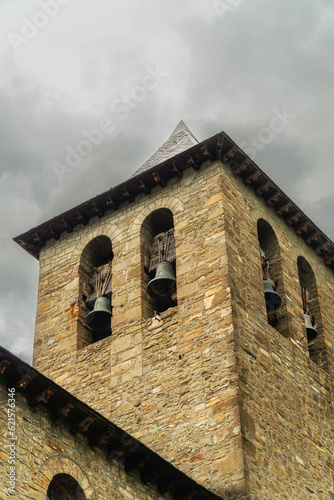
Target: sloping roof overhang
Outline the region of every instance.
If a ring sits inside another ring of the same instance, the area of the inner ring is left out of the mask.
[[[71,232],[76,225],[88,223],[91,218],[97,216],[102,217],[108,210],[117,210],[122,202],[131,202],[141,193],[149,194],[152,189],[158,185],[164,188],[169,180],[174,177],[181,178],[185,170],[191,168],[198,171],[206,161],[221,160],[229,165],[233,174],[241,177],[244,183],[252,188],[257,196],[261,196],[267,205],[273,207],[277,215],[283,218],[288,226],[294,228],[295,232],[304,239],[307,245],[311,246],[317,255],[321,256],[326,264],[334,271],[334,244],[297,206],[234,142],[226,133],[222,132],[165,161],[133,177],[101,194],[22,234],[13,239],[33,256],[38,258],[40,250],[48,240],[53,238],[58,239],[64,231]]]
[[[0,376],[6,381],[7,387],[14,388],[25,397],[29,406],[33,408],[41,407],[47,411],[50,420],[66,427],[74,435],[80,433],[88,440],[90,447],[101,447],[106,454],[106,459],[110,461],[115,460],[123,465],[127,473],[134,471],[138,473],[142,482],[153,484],[161,494],[171,492],[175,500],[217,500],[221,498],[205,489],[133,437],[53,382],[49,379],[2,347],[0,345]]]

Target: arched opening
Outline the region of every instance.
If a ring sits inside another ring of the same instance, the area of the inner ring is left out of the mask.
[[[98,236],[89,242],[84,249],[81,255],[79,271],[79,303],[78,334],[78,348],[80,348],[103,339],[111,335],[112,297],[112,263],[113,255],[111,241],[107,236]]]
[[[310,358],[319,365],[323,365],[325,361],[324,344],[322,332],[322,325],[319,300],[315,275],[308,261],[300,255],[297,260],[298,272],[302,302],[305,324],[306,335],[308,343]]]
[[[55,476],[50,483],[47,492],[46,500],[86,500],[85,494],[79,484],[74,478],[67,474],[62,473]]]
[[[144,221],[141,227],[141,250],[142,272],[142,314],[143,318],[149,318],[153,316],[155,312],[162,312],[177,305],[176,286],[176,256],[174,230],[173,215],[169,209],[165,208],[161,208],[152,212]]]
[[[257,224],[258,236],[260,247],[260,254],[263,278],[264,289],[264,293],[266,304],[268,323],[272,326],[284,336],[288,337],[289,334],[287,317],[285,311],[285,300],[282,276],[282,270],[280,250],[278,240],[276,235],[270,224],[263,219],[260,219]]]

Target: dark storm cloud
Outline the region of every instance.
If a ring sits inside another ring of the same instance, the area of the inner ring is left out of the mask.
[[[0,301],[0,343],[28,360],[31,354],[36,301],[38,263],[11,241],[12,237],[118,184],[131,175],[164,142],[182,117],[197,138],[202,140],[223,130],[240,145],[253,148],[254,137],[259,145],[254,160],[330,237],[334,237],[332,221],[334,174],[331,155],[334,108],[333,98],[334,68],[332,64],[334,7],[331,2],[306,0],[271,2],[260,0],[235,2],[202,0],[161,2],[129,0],[123,3],[101,1],[97,7],[86,0],[79,3],[73,0],[33,38],[15,53],[8,40],[8,32],[20,30],[24,14],[31,20],[39,4],[31,1],[24,7],[19,3],[4,7],[0,4],[0,34],[4,43],[0,47],[1,74],[0,79],[0,268],[1,278]],[[65,160],[69,149],[77,152],[79,143],[106,118],[113,123],[113,133],[103,133],[103,139],[74,167],[69,168]],[[270,129],[275,113],[285,113],[295,116],[279,131]],[[158,74],[155,88],[144,87],[151,72]],[[67,166],[67,171],[57,175],[54,162]],[[217,5],[237,5],[222,14]]]
[[[320,197],[327,185],[334,186],[334,170],[327,167],[331,162],[331,143],[334,103],[332,95],[334,71],[330,59],[334,44],[332,25],[334,17],[333,7],[327,2],[316,4],[310,1],[290,3],[286,1],[273,3],[242,1],[235,10],[226,11],[222,20],[218,15],[210,23],[203,25],[200,20],[183,21],[182,26],[184,45],[192,54],[187,83],[187,101],[197,103],[196,112],[201,130],[207,130],[210,135],[215,131],[223,129],[239,144],[245,147],[268,126],[276,109],[281,112],[285,109],[296,117],[280,132],[275,134],[269,144],[261,144],[261,149],[256,152],[255,162],[271,176],[276,183],[312,217],[312,201]],[[334,238],[334,229],[327,224],[328,235]],[[193,31],[195,27],[202,35],[194,38]]]
[[[0,239],[1,265],[1,282],[0,307],[0,329],[1,337],[0,344],[18,355],[27,361],[31,363],[33,332],[35,321],[37,289],[38,267],[38,262],[27,254],[22,256],[22,251],[12,240],[10,236]]]

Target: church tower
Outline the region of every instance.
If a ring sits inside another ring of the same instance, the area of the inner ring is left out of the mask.
[[[289,499],[334,498],[333,400],[334,392],[334,244],[267,176],[224,132],[199,143],[182,121],[166,143],[125,182],[15,238],[17,242],[40,261],[39,289],[34,352],[34,367],[142,442],[200,484],[224,498],[284,498]]]

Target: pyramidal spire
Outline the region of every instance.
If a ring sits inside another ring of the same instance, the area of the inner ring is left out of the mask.
[[[160,164],[161,163],[183,152],[197,144],[198,144],[198,141],[183,121],[182,119],[167,140],[132,176],[133,177]]]
[[[172,133],[170,137],[173,137],[181,132],[187,131],[185,132],[187,132],[192,136],[195,141],[196,145],[198,143],[197,139],[195,137],[191,132],[183,120],[180,120],[179,124],[177,126]]]

